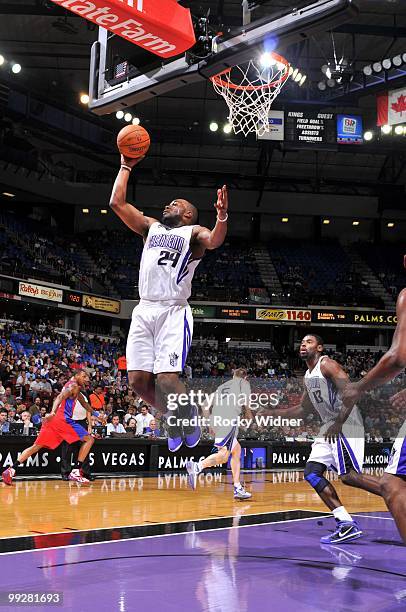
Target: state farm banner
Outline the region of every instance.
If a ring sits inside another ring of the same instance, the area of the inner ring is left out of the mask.
[[[19,295],[39,299],[62,303],[62,297],[63,295],[62,290],[52,287],[41,286],[39,285],[27,282],[19,282]]]
[[[377,124],[378,126],[399,124],[406,123],[406,87],[400,89],[387,91],[377,97]]]
[[[190,10],[179,5],[176,0],[51,0],[56,4],[114,33],[154,54],[164,58],[176,56],[191,48],[196,42]]]

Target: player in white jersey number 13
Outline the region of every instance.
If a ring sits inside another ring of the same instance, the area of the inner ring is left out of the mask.
[[[324,476],[326,470],[330,469],[336,472],[344,484],[362,489],[380,496],[380,484],[377,478],[361,473],[364,457],[364,426],[357,406],[346,407],[341,398],[341,393],[349,381],[346,373],[336,361],[323,354],[324,346],[323,340],[317,334],[308,334],[302,340],[300,347],[300,357],[305,361],[308,368],[303,379],[305,388],[300,405],[281,411],[282,416],[293,418],[303,416],[307,413],[316,412],[322,421],[321,429],[313,445],[304,473],[305,480],[311,485],[332,512],[338,525],[334,533],[321,537],[322,544],[334,544],[348,542],[362,536],[362,531],[343,506],[334,487]]]
[[[185,393],[185,387],[178,377],[183,369],[192,340],[193,322],[191,311],[187,301],[191,293],[191,284],[194,272],[206,249],[212,250],[222,246],[227,233],[228,199],[226,186],[218,190],[215,206],[217,214],[216,224],[212,230],[198,225],[198,212],[194,205],[184,199],[175,199],[164,207],[161,220],[146,216],[142,212],[126,201],[127,186],[131,170],[142,159],[131,159],[121,156],[121,167],[113,187],[110,203],[112,209],[132,231],[143,237],[144,245],[139,274],[140,303],[134,309],[128,338],[126,355],[129,384],[143,399],[167,415],[168,445],[171,451],[179,450],[183,442],[191,448],[198,444],[200,437],[200,428],[197,422],[197,407],[191,404],[178,406],[176,410],[169,412],[167,398],[170,393],[173,398]]]

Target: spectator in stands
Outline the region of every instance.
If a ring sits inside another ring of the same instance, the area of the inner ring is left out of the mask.
[[[122,376],[125,376],[127,373],[127,364],[125,354],[124,356],[123,354],[119,356],[116,363],[117,363],[117,367]]]
[[[103,389],[102,387],[98,385],[92,394],[90,394],[89,400],[90,406],[91,404],[92,409],[97,411],[104,408],[105,406],[105,394],[103,393]]]
[[[144,431],[144,434],[146,434],[151,438],[159,437],[160,436],[160,432],[157,426],[155,419],[152,419],[149,424],[150,425],[146,427]]]
[[[31,421],[31,417],[29,412],[25,410],[21,413],[21,422],[22,422],[24,426],[24,430],[28,429],[33,427],[33,423]]]
[[[29,411],[31,417],[32,417],[37,414],[40,414],[41,408],[41,399],[40,397],[36,397],[33,404],[29,407],[28,411]]]
[[[135,415],[136,411],[134,406],[129,406],[128,410],[127,408],[127,413],[124,417],[124,424],[127,425],[130,420],[133,419],[135,420]]]
[[[8,411],[3,408],[4,409],[0,409],[0,435],[9,432],[9,427],[10,423],[8,420]]]
[[[143,435],[144,431],[150,424],[154,417],[150,414],[148,406],[144,403],[141,408],[141,412],[136,415],[135,419],[137,424],[137,428],[136,435]]]
[[[184,368],[184,375],[186,379],[191,380],[193,377],[192,369],[190,365],[186,364]]]
[[[4,402],[9,404],[13,407],[16,403],[16,397],[12,392],[12,388],[9,386],[8,385],[5,389]]]
[[[134,432],[135,434],[137,425],[135,418],[131,417],[127,422],[125,426],[125,430],[127,431]]]
[[[42,388],[41,385],[40,379],[36,378],[30,383],[29,392],[29,396],[34,402],[36,398],[40,393]]]
[[[107,428],[107,435],[111,435],[113,433],[125,433],[125,429],[123,425],[120,422],[119,416],[117,415],[113,415],[111,423],[108,423]]]

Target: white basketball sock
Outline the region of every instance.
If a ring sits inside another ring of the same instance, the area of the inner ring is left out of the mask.
[[[351,516],[346,510],[344,506],[340,506],[332,511],[334,516],[337,521],[345,521],[352,522],[353,520]]]

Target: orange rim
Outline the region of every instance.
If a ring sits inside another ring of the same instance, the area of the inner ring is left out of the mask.
[[[266,84],[254,86],[255,85],[238,85],[231,82],[223,80],[221,77],[226,74],[230,74],[232,67],[228,68],[214,76],[209,78],[213,83],[224,88],[246,91],[252,91],[264,89],[269,88],[274,88],[285,81],[286,81],[289,75],[289,62],[283,57],[276,53],[272,53],[270,54],[277,62],[282,63],[285,67],[285,73],[278,79]]]

